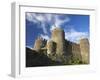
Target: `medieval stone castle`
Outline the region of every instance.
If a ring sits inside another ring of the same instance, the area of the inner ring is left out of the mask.
[[[51,35],[51,39],[50,39],[47,41],[40,37],[38,37],[35,41],[35,43],[33,49],[34,50],[38,52],[41,51],[45,51],[45,54],[53,60],[61,62],[62,61],[62,57],[66,58],[66,60],[71,60],[69,59],[73,58],[77,59],[87,64],[89,63],[89,43],[88,39],[85,38],[80,40],[78,44],[76,43],[71,42],[65,39],[65,33],[63,29],[59,28],[56,27],[56,28],[52,30]]]

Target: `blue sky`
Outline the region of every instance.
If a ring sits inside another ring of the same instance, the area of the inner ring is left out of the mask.
[[[63,29],[64,29],[65,33],[65,38],[70,41],[77,43],[78,43],[78,41],[82,38],[88,38],[89,40],[89,15],[83,15],[67,14],[56,14],[52,13],[54,14],[50,13],[35,13],[27,12],[25,18],[26,16],[26,46],[31,47],[31,49],[34,45],[35,39],[39,36],[43,37],[43,38],[48,40],[49,38],[50,40],[51,33],[51,29],[52,31],[55,27],[59,27]]]

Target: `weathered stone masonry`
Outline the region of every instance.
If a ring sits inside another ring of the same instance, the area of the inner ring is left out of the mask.
[[[65,39],[65,34],[63,29],[59,28],[54,28],[56,29],[52,30],[51,35],[51,39],[46,42],[45,49],[47,52],[48,57],[49,55],[54,56],[55,56],[55,55],[59,57],[55,59],[59,60],[57,59],[61,60],[60,57],[63,56],[68,57],[73,56],[73,58],[79,59],[81,61],[88,64],[89,62],[89,43],[88,39],[84,38],[85,39],[81,39],[79,44],[71,42]],[[42,38],[38,37],[35,42],[34,48],[33,49],[37,51],[41,50],[42,49],[43,49],[42,45],[43,43],[43,39]]]

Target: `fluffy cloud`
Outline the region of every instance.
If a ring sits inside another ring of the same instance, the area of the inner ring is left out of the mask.
[[[78,43],[80,39],[84,38],[88,38],[89,40],[89,36],[87,32],[79,32],[73,29],[69,30],[71,31],[65,32],[65,38],[70,41],[77,43]]]
[[[50,39],[48,35],[45,35],[41,34],[40,36],[44,39],[49,40]]]
[[[27,13],[26,15],[26,19],[36,24],[38,24],[38,26],[37,27],[42,29],[45,34],[47,34],[46,21],[45,16],[41,14],[31,13]]]
[[[71,21],[69,17],[68,16],[63,14],[63,15],[58,14],[60,15],[54,14],[49,14],[35,13],[28,13],[26,14],[26,18],[29,22],[30,21],[34,23],[39,25],[37,27],[42,29],[44,33],[45,34],[41,34],[41,38],[42,36],[43,38],[48,40],[49,38],[48,34],[47,36],[48,32],[48,29],[52,30],[57,27],[61,27],[62,24],[67,23]],[[72,28],[70,27],[74,27],[69,25],[68,27],[68,24],[66,28],[66,26],[64,27],[65,33],[65,38],[70,41],[74,42],[78,42],[81,38],[89,38],[89,34],[86,32],[79,32]],[[48,24],[50,28],[47,28],[47,26]]]
[[[58,27],[59,28],[61,27],[59,26],[52,25],[50,29],[50,31],[51,31]]]
[[[53,24],[57,27],[61,26],[61,24],[66,23],[70,21],[70,18],[67,16],[61,19],[59,15],[56,15],[55,18],[55,24]]]
[[[64,23],[71,21],[70,20],[70,19],[67,15],[65,18],[65,15],[63,19],[62,16],[63,15],[58,14],[60,15],[54,14],[44,14],[40,13],[42,14],[38,13],[26,13],[26,19],[30,21],[39,25],[38,28],[41,28],[43,30],[44,34],[47,34],[48,33],[46,25],[48,24],[50,26],[50,30],[54,28],[51,27],[58,27]]]
[[[35,18],[36,15],[32,13],[26,13],[26,19],[29,21],[36,23],[39,21],[36,19]]]

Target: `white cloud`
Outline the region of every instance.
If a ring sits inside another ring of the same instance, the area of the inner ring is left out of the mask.
[[[53,14],[43,14],[31,13],[27,13],[26,16],[27,14],[26,19],[39,25],[38,28],[41,28],[46,35],[48,33],[46,25],[49,24],[50,26],[50,30],[51,30],[53,26],[60,27],[61,27],[62,24],[66,22],[69,22],[70,20],[71,19],[67,16],[63,19],[60,18],[61,15]]]
[[[36,15],[32,13],[27,13],[26,15],[26,19],[32,22],[37,23],[38,23],[38,21],[35,17]]]
[[[66,22],[69,22],[70,20],[70,19],[67,15],[66,18],[62,19],[59,18],[59,15],[56,15],[55,18],[55,24],[53,25],[58,26],[62,26],[60,25]]]
[[[38,21],[42,22],[46,21],[45,20],[43,16],[44,15],[36,15],[34,16]]]
[[[57,27],[61,28],[61,25],[64,23],[66,23],[70,21],[70,18],[67,16],[63,19],[58,18],[61,16],[59,15],[55,15],[54,18],[54,23],[50,28],[50,30],[52,30],[56,28]]]
[[[89,38],[89,36],[87,32],[79,32],[73,29],[69,30],[71,31],[65,32],[65,38],[70,41],[77,43],[78,43],[80,39],[85,38]]]
[[[51,23],[54,22],[54,15],[50,14],[45,14],[44,19],[45,17],[46,21]]]
[[[52,25],[50,29],[50,31],[51,31],[58,27],[59,28],[61,27],[59,26]]]
[[[27,13],[26,16],[27,14],[26,19],[39,25],[38,28],[41,28],[46,35],[47,33],[46,22],[46,18],[45,20],[44,15],[40,14],[37,15],[36,13]]]
[[[46,26],[48,23],[50,26],[50,30],[52,30],[57,27],[60,27],[61,29],[61,25],[64,23],[70,22],[70,18],[68,16],[64,16],[64,18],[63,19],[59,18],[63,15],[51,14],[43,14],[39,13],[41,14],[33,13],[27,13],[26,19],[39,25],[38,28],[41,28],[43,31],[45,35],[41,34],[41,38],[42,36],[43,38],[48,40],[49,39],[48,35],[45,34],[48,34],[47,28],[48,29]],[[88,38],[89,36],[87,32],[79,32],[75,30],[72,28],[73,26],[68,25],[70,26],[65,26],[65,38],[70,41],[74,42],[78,42],[81,38]]]
[[[32,49],[32,47],[30,46],[26,46],[27,48]]]
[[[48,35],[45,35],[41,34],[40,36],[44,39],[49,40],[50,39]]]

